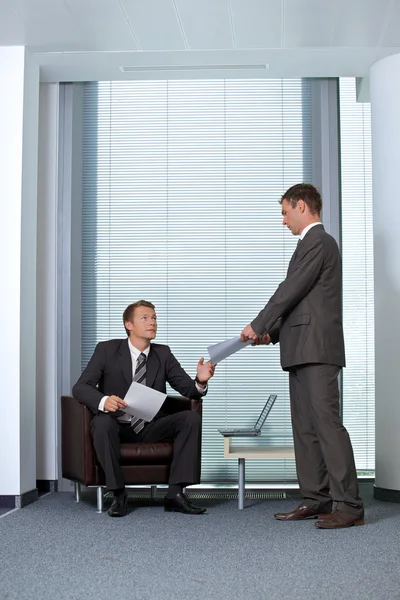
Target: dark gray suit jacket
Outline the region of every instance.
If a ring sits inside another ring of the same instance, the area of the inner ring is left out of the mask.
[[[286,278],[279,286],[267,304],[251,324],[256,334],[261,336],[268,332],[273,343],[280,342],[281,362],[282,368],[286,370],[293,366],[311,363],[318,363],[345,366],[345,357],[342,318],[342,270],[340,253],[336,241],[327,233],[322,224],[312,227],[299,244],[290,261]]]
[[[106,395],[116,395],[123,399],[133,379],[131,355],[127,338],[100,342],[96,347],[93,356],[72,390],[73,396],[80,402],[97,414],[100,401]],[[168,345],[151,343],[150,350],[147,361],[146,386],[166,394],[166,381],[180,394],[198,400],[203,396],[198,392],[194,380],[186,373],[172,353]],[[113,416],[120,416],[123,411],[116,411]],[[164,416],[162,408],[157,417]]]

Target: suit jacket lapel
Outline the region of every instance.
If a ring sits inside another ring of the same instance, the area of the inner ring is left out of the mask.
[[[128,340],[123,341],[120,346],[119,351],[121,367],[123,374],[126,380],[129,385],[131,384],[133,379],[132,366],[132,360],[131,355],[128,344]]]
[[[157,373],[159,368],[159,359],[156,352],[151,346],[147,361],[146,380],[146,387],[152,387]]]

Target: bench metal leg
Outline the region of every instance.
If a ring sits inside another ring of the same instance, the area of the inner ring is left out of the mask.
[[[244,508],[245,488],[245,458],[239,458],[238,461],[238,507],[240,511]]]
[[[97,511],[98,513],[102,513],[103,511],[103,491],[101,486],[98,486],[97,489]]]
[[[157,487],[156,485],[152,485],[151,488],[151,499],[156,499],[157,493]]]
[[[80,483],[76,482],[74,482],[75,501],[78,503],[81,499],[81,487]]]

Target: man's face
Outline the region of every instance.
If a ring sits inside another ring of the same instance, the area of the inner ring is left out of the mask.
[[[130,332],[130,338],[133,339],[135,338],[150,341],[156,337],[157,329],[157,319],[155,311],[152,308],[144,306],[140,306],[135,309],[132,321],[126,321],[125,326]]]
[[[304,202],[300,199],[294,208],[287,200],[283,200],[281,206],[282,210],[281,210],[283,218],[283,225],[286,225],[293,235],[299,235],[304,227],[303,223],[304,209],[305,209]]]

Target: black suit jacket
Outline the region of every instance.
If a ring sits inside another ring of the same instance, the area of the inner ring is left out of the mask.
[[[312,227],[299,244],[290,261],[286,278],[279,286],[264,308],[251,324],[255,333],[260,336],[269,331],[273,343],[280,342],[281,364],[283,369],[288,369],[293,366],[311,363],[320,363],[345,366],[345,357],[342,318],[342,270],[340,253],[336,241],[325,230],[322,224]]]
[[[104,396],[116,395],[123,399],[124,398],[133,379],[131,355],[127,338],[101,342],[96,346],[95,351],[88,364],[72,390],[73,396],[80,402],[97,414],[100,401]],[[147,361],[146,386],[166,394],[166,381],[181,395],[197,399],[202,397],[197,388],[193,379],[186,373],[172,353],[168,345],[152,343]],[[111,414],[117,416],[124,414],[120,411]],[[162,408],[157,417],[164,416]]]

